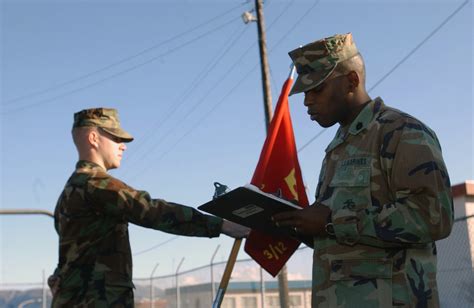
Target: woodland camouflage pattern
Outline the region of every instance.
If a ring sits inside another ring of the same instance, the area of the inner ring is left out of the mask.
[[[340,34],[313,42],[289,52],[289,55],[295,66],[298,76],[289,95],[308,91],[322,83],[334,70],[338,63],[346,60],[358,54],[357,48],[350,33],[342,35]]]
[[[75,113],[74,118],[73,129],[79,127],[98,127],[111,134],[119,138],[124,142],[130,142],[134,139],[132,135],[127,132],[121,127],[119,118],[117,110],[112,108],[92,108],[88,109],[85,109]]]
[[[453,222],[453,206],[449,178],[442,156],[440,145],[434,132],[418,120],[409,115],[385,106],[381,99],[377,98],[366,105],[349,127],[341,128],[327,148],[316,193],[316,201],[331,208],[335,237],[317,237],[314,241],[313,286],[312,307],[438,307],[439,303],[436,279],[436,247],[434,241],[447,237],[450,233]]]
[[[59,263],[54,275],[60,277],[59,293],[54,296],[53,307],[133,307],[132,262],[128,231],[128,222],[138,225],[180,235],[207,237],[218,237],[221,230],[222,220],[216,217],[205,215],[192,208],[158,199],[152,199],[147,192],[135,190],[107,173],[99,165],[85,161],[79,161],[74,172],[66,184],[55,209],[55,227],[59,237]]]

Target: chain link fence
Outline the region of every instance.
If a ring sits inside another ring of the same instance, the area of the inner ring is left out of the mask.
[[[145,294],[136,294],[143,299],[137,302],[137,307],[150,307],[151,282],[154,287],[154,294],[161,299],[154,299],[154,307],[167,307],[172,308],[181,307],[192,308],[211,307],[220,283],[221,278],[225,269],[226,261],[182,272],[178,274],[151,278],[133,279],[138,290],[144,290]],[[260,266],[251,259],[245,259],[236,261],[232,274],[221,308],[254,307],[262,307],[262,294],[265,301],[265,307],[280,307],[278,292],[278,279],[271,276],[265,272],[260,270]],[[312,249],[304,248],[298,249],[287,264],[291,307],[310,307],[311,291]]]
[[[456,220],[453,226],[452,232],[448,238],[437,242],[438,260],[438,272],[437,277],[441,306],[444,307],[474,307],[474,234],[474,216],[468,216]]]
[[[189,270],[164,276],[134,279],[136,307],[175,308],[198,308],[211,307],[225,268],[226,262],[220,262]],[[438,285],[441,307],[474,307],[474,265],[473,261],[474,251],[474,217],[470,216],[456,220],[451,235],[446,239],[437,242],[438,254]],[[251,259],[244,259],[236,262],[228,288],[221,308],[275,308],[280,306],[278,291],[278,279],[270,276],[264,271]],[[290,307],[299,308],[311,308],[311,289],[312,249],[302,247],[296,251],[287,264]],[[42,307],[43,291],[44,283],[11,284],[0,284],[0,307]],[[49,290],[45,290],[46,306],[50,307],[51,295]]]

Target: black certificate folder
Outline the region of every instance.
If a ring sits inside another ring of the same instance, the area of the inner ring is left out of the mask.
[[[234,222],[248,227],[252,229],[263,231],[269,234],[275,234],[288,235],[292,233],[289,228],[276,227],[271,218],[274,214],[285,211],[302,209],[298,206],[288,201],[267,193],[261,191],[256,187],[252,185],[246,185],[233,190],[220,196],[217,198],[198,207],[198,209]]]

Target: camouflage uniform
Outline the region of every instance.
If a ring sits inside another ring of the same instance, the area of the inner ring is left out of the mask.
[[[55,227],[59,236],[59,263],[54,275],[60,277],[59,291],[53,298],[53,307],[133,307],[132,261],[128,231],[128,222],[134,224],[175,234],[192,236],[209,237],[219,236],[223,219],[202,214],[193,208],[157,199],[152,199],[147,192],[136,190],[108,174],[100,165],[87,161],[79,161],[74,172],[67,182],[55,208]],[[117,137],[122,137],[121,131]]]
[[[382,99],[378,98],[368,104],[347,129],[340,128],[335,137],[326,150],[316,194],[316,201],[331,207],[331,216],[335,235],[331,237],[315,238],[314,245],[313,288],[313,306],[324,307],[386,307],[393,306],[439,307],[436,279],[436,247],[434,242],[449,235],[453,221],[452,201],[449,178],[441,154],[440,146],[435,133],[418,120],[397,110],[384,106]]]
[[[326,226],[329,235],[314,238],[312,307],[439,307],[439,301],[436,280],[436,247],[434,242],[448,236],[453,225],[453,207],[449,177],[442,156],[439,142],[434,132],[418,120],[407,114],[386,106],[379,97],[367,104],[352,123],[347,127],[340,127],[335,137],[327,148],[316,192],[316,202],[328,206],[332,211],[330,221]]]

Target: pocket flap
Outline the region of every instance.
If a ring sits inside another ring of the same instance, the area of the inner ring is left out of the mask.
[[[392,264],[391,260],[369,259],[352,259],[348,260],[332,260],[331,265],[330,281],[344,280],[365,279],[375,279],[373,278],[390,279],[392,276]]]

